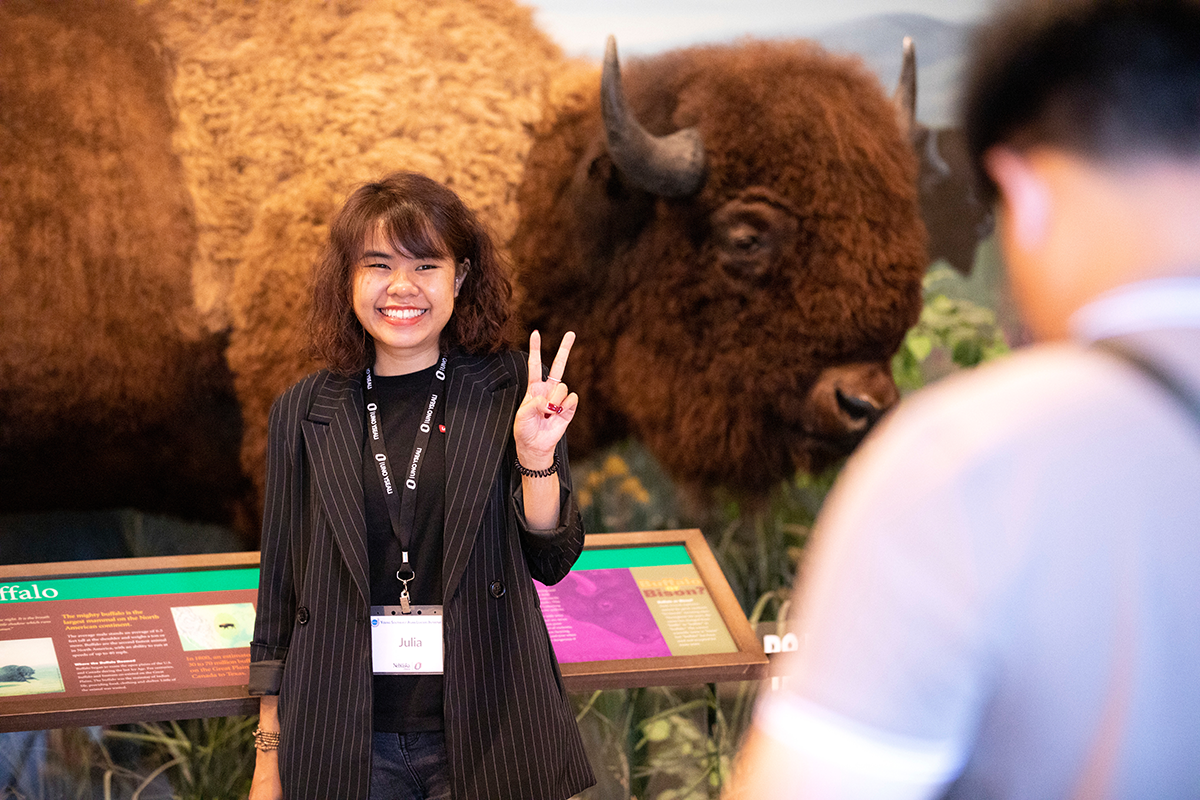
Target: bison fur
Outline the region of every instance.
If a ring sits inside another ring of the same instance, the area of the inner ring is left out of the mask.
[[[174,124],[168,97],[169,75],[153,25],[132,2],[103,1],[76,4],[11,2],[0,5],[0,298],[0,512],[130,506],[227,524],[235,518],[248,489],[235,458],[241,419],[223,354],[227,337],[206,331],[192,301],[191,266],[196,237],[193,209],[171,141]]]
[[[463,197],[504,242],[516,226],[516,189],[551,77],[565,66],[562,52],[534,23],[531,10],[511,0],[344,0],[333,5],[322,0],[268,1],[228,13],[229,5],[218,0],[157,0],[152,7],[178,65],[174,91],[180,106],[179,151],[198,210],[199,244],[195,264],[196,302],[210,324],[230,326],[228,358],[244,420],[242,468],[261,487],[264,477],[268,411],[273,398],[317,365],[306,356],[304,323],[310,272],[326,240],[329,220],[355,185],[399,169],[417,170],[446,183]],[[227,102],[230,94],[245,99],[240,105]]]
[[[561,52],[534,24],[531,10],[509,0],[271,0],[249,4],[207,0],[113,0],[52,4],[17,0],[0,3],[0,321],[0,511],[129,506],[201,520],[241,520],[243,530],[256,531],[248,475],[262,485],[267,409],[274,396],[315,366],[303,351],[305,296],[310,269],[322,246],[327,218],[354,184],[402,168],[421,170],[450,184],[506,239],[516,220],[515,190],[549,79],[565,65]]]

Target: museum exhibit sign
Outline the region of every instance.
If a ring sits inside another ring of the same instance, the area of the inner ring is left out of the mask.
[[[257,595],[259,553],[241,553],[0,566],[0,731],[24,730],[256,713],[258,700],[247,695],[248,664]]]
[[[259,575],[258,552],[0,566],[0,732],[257,713],[258,700],[245,691]],[[569,690],[705,683],[763,678],[767,659],[699,530],[588,535],[584,551],[572,572],[556,586],[537,585],[544,616]]]
[[[588,535],[583,553],[566,579],[551,587],[538,586],[544,616],[568,689],[575,691],[608,688],[694,684],[757,679],[766,676],[767,660],[760,641],[753,631],[699,529]]]

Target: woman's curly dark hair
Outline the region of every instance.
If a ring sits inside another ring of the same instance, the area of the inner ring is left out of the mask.
[[[450,257],[457,265],[469,258],[469,267],[455,302],[453,314],[440,336],[443,349],[457,347],[474,354],[497,352],[511,344],[512,290],[507,268],[484,225],[451,189],[421,174],[398,171],[377,182],[367,183],[354,191],[332,222],[329,243],[314,271],[309,329],[311,351],[332,371],[344,375],[357,374],[375,361],[374,343],[357,319],[353,307],[353,275],[364,249],[366,238],[380,223],[392,246],[416,258]]]

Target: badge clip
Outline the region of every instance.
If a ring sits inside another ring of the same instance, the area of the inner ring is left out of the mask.
[[[409,564],[407,551],[403,551],[402,556],[402,564],[401,568],[397,570],[396,577],[404,585],[399,597],[401,613],[406,615],[411,613],[410,595],[408,589],[408,583],[415,578],[415,573]]]

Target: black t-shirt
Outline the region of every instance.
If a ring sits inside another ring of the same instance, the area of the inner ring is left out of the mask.
[[[410,602],[415,605],[442,605],[442,564],[445,488],[444,382],[428,439],[429,447],[422,459],[417,490],[414,528],[409,548],[410,564],[416,577],[409,582]],[[390,468],[396,477],[406,474],[420,423],[433,386],[436,366],[408,375],[373,377]],[[374,680],[373,729],[386,732],[415,732],[443,729],[443,678],[439,675],[403,676],[375,675]],[[364,436],[363,464],[364,502],[367,529],[372,605],[398,605],[402,585],[395,575],[401,563],[401,546],[393,532],[380,475],[372,453],[369,429]],[[408,491],[402,479],[395,481],[402,492]]]

